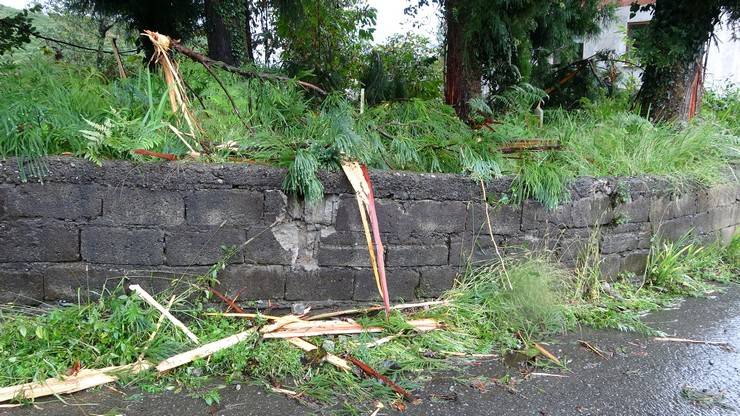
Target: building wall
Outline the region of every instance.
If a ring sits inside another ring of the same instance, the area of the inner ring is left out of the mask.
[[[740,40],[732,40],[732,31],[723,23],[716,30],[718,43],[711,45],[707,62],[707,71],[705,85],[712,88],[721,88],[728,82],[740,85]],[[627,25],[633,23],[649,22],[652,16],[651,12],[639,12],[631,19],[629,2],[620,2],[621,6],[617,7],[615,11],[615,19],[602,28],[602,32],[598,36],[584,41],[583,58],[589,57],[601,50],[613,50],[619,56],[626,52],[625,38],[627,31]],[[640,71],[636,69],[627,67],[622,64],[617,64],[626,74],[639,77]],[[646,1],[642,3],[650,3]]]
[[[322,173],[325,199],[311,205],[288,197],[280,189],[285,170],[256,165],[232,164],[105,162],[102,167],[71,157],[48,158],[49,172],[42,183],[23,183],[19,178],[17,160],[0,161],[0,302],[77,301],[125,279],[156,293],[180,278],[189,281],[205,273],[222,258],[221,246],[238,246],[251,239],[218,274],[220,289],[243,300],[368,302],[377,298],[365,241],[354,196],[345,178],[339,173]],[[565,264],[571,267],[593,233],[599,236],[603,270],[609,277],[623,271],[642,272],[652,236],[659,232],[672,239],[692,230],[704,239],[730,238],[740,221],[740,187],[736,183],[677,194],[667,181],[649,177],[625,178],[579,178],[570,187],[571,201],[550,212],[534,201],[489,208],[495,238],[507,253],[528,249],[548,249]],[[480,264],[494,259],[479,184],[463,176],[372,171],[379,221],[385,247],[390,292],[395,299],[434,298],[451,286],[457,274],[468,264]],[[500,178],[486,185],[494,199],[509,192],[511,178]]]

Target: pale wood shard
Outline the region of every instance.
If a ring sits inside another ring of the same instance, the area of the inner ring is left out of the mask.
[[[397,338],[401,335],[390,335],[365,344],[366,349],[367,348],[372,348],[384,344],[393,340]]]
[[[323,359],[338,368],[346,371],[350,371],[351,369],[349,362],[331,353],[327,353]],[[319,349],[315,345],[300,338],[290,338],[286,340],[286,341],[304,351],[309,352]]]
[[[663,342],[674,342],[694,344],[702,344],[706,345],[719,346],[728,349],[732,349],[732,345],[728,342],[724,341],[714,341],[698,340],[682,338],[664,337],[655,337],[653,340]]]
[[[288,315],[281,317],[277,318],[273,324],[263,326],[260,330],[261,333],[267,333],[275,331],[295,322],[301,321],[300,317],[293,315]]]
[[[364,327],[359,324],[354,322],[336,321],[299,321],[286,324],[281,330],[263,334],[263,338],[286,338],[346,334],[373,333],[383,332],[385,330],[380,327]],[[416,330],[422,332],[434,330],[442,328],[442,325],[437,321],[433,319],[419,319],[406,322]]]
[[[195,360],[209,356],[219,351],[233,346],[249,338],[255,332],[253,328],[248,330],[210,343],[197,348],[174,356],[160,362],[156,367],[157,372],[161,373],[191,362]]]
[[[533,345],[541,354],[550,360],[554,363],[560,366],[562,366],[562,364],[560,360],[546,349],[540,344],[535,342]]]
[[[316,315],[309,317],[303,319],[305,320],[319,320],[334,317],[356,314],[362,314],[370,312],[383,310],[384,306],[371,306],[373,307],[351,309],[325,313]],[[450,301],[444,300],[439,300],[435,301],[431,301],[416,303],[412,303],[398,304],[390,307],[391,310],[399,310],[435,306],[448,305]]]
[[[178,328],[181,329],[190,340],[197,344],[199,343],[197,336],[190,331],[185,325],[160,304],[142,288],[138,285],[130,285],[129,289],[139,295],[143,300],[156,309]]]
[[[119,374],[124,373],[134,374],[151,368],[151,364],[144,361],[132,364],[108,367],[100,369],[82,369],[76,375],[63,378],[50,378],[41,382],[33,382],[2,388],[0,388],[0,402],[11,400],[15,398],[32,399],[47,396],[72,393],[109,383],[117,381]]]

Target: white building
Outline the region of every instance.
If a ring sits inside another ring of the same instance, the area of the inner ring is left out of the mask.
[[[630,18],[630,5],[633,0],[618,0],[615,19],[606,26],[598,36],[585,41],[583,47],[583,58],[589,57],[600,50],[613,50],[617,56],[624,54],[627,50],[626,37],[649,24],[652,17],[652,12],[638,12],[634,17]],[[717,45],[712,44],[708,52],[705,86],[709,88],[720,88],[729,82],[740,85],[740,40],[732,40],[732,32],[725,24],[716,29]],[[636,70],[622,66],[625,72],[637,75]],[[650,0],[641,0],[640,4],[654,3]]]

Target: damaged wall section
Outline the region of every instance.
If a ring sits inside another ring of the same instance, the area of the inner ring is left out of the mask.
[[[219,274],[220,289],[243,300],[276,301],[361,301],[378,300],[356,202],[348,182],[341,173],[323,173],[326,199],[308,204],[287,196],[280,189],[285,170],[256,165],[232,164],[105,162],[101,168],[78,158],[58,157],[47,159],[49,173],[42,182],[21,182],[16,159],[0,160],[0,302],[39,303],[94,298],[104,285],[115,285],[122,277],[154,293],[168,286],[174,278],[192,279],[205,272],[222,257],[222,246],[237,246],[254,236],[254,241],[237,254]],[[730,239],[740,222],[740,187],[737,183],[678,191],[667,181],[649,177],[624,178],[580,178],[571,185],[571,201],[550,212],[533,200],[519,205],[489,206],[495,237],[504,250],[548,249],[567,266],[573,266],[593,232],[598,232],[604,273],[610,277],[624,271],[643,272],[652,236],[659,233],[674,240],[690,230],[705,240]],[[378,216],[385,248],[390,295],[399,300],[435,297],[451,286],[458,272],[469,263],[482,264],[496,256],[488,235],[479,184],[463,176],[372,171]],[[495,199],[509,192],[511,178],[500,178],[487,184],[488,194]],[[268,229],[278,219],[278,226]]]

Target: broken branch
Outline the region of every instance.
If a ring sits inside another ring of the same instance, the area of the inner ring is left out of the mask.
[[[171,40],[171,47],[191,59],[204,65],[211,65],[219,67],[224,70],[248,78],[257,78],[265,80],[293,81],[305,88],[313,90],[323,95],[327,95],[326,91],[316,85],[303,81],[297,80],[284,76],[273,74],[248,71],[238,68],[221,61],[215,60],[184,46],[175,40]]]

